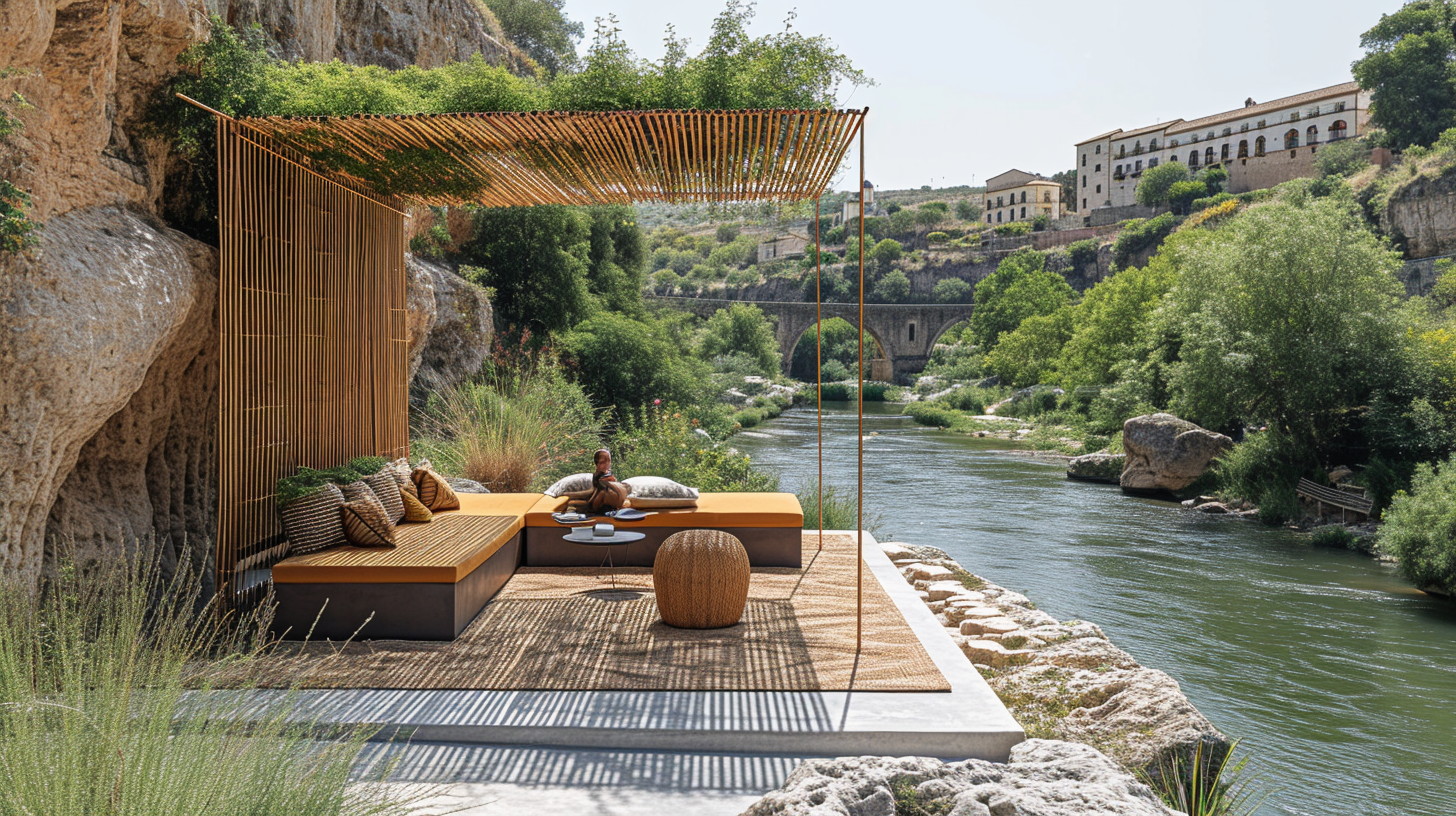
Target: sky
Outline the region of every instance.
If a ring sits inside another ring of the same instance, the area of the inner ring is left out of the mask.
[[[1117,128],[1130,129],[1178,118],[1191,119],[1240,107],[1249,96],[1260,102],[1351,81],[1350,64],[1361,56],[1359,36],[1403,0],[1316,0],[1306,3],[1247,0],[1106,3],[1089,0],[892,0],[870,3],[853,0],[760,0],[752,31],[756,36],[779,29],[791,9],[797,11],[796,28],[803,33],[826,35],[878,84],[874,87],[841,88],[840,107],[871,108],[866,130],[866,175],[880,189],[983,184],[987,178],[1012,168],[1047,175],[1073,167],[1075,143]],[[597,18],[615,14],[622,38],[642,57],[660,59],[663,31],[670,22],[696,53],[707,41],[712,21],[724,5],[716,0],[565,0],[566,15],[585,25],[587,35],[578,49],[585,53]],[[835,182],[836,189],[853,188],[858,168],[849,168]]]

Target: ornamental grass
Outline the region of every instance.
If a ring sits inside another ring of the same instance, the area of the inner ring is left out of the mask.
[[[389,789],[350,776],[356,758],[369,734],[358,729],[335,733],[325,742],[286,693],[262,709],[250,692],[215,689],[212,681],[224,673],[243,677],[268,651],[260,616],[224,617],[203,601],[199,573],[181,564],[175,578],[164,578],[159,559],[131,556],[80,565],[66,555],[38,588],[11,575],[0,579],[0,780],[0,816],[27,814],[145,814],[149,816],[193,816],[197,814],[382,814],[406,812],[406,803],[384,797]]]

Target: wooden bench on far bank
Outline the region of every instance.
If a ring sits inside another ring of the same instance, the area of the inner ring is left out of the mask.
[[[1341,508],[1341,523],[1345,522],[1347,510],[1362,515],[1368,518],[1373,508],[1373,502],[1369,498],[1318,484],[1310,480],[1302,478],[1297,482],[1296,491],[1300,497],[1316,502],[1318,516],[1323,517],[1325,504]]]
[[[395,549],[340,547],[282,560],[271,571],[277,606],[272,629],[286,638],[453,640],[521,566],[600,566],[602,549],[562,541],[569,528],[554,522],[551,513],[565,508],[567,501],[538,494],[460,494],[460,510],[439,512],[431,523],[398,525]],[[796,495],[779,493],[703,494],[696,509],[650,511],[644,520],[620,523],[620,529],[644,532],[644,540],[623,547],[612,561],[618,566],[652,566],[658,547],[672,533],[690,529],[718,529],[741,539],[753,567],[800,567],[803,514]]]

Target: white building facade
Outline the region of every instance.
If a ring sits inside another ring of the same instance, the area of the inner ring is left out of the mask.
[[[1369,94],[1352,82],[1263,103],[1247,100],[1245,107],[1193,120],[1177,120],[1131,131],[1116,130],[1076,144],[1077,208],[1081,213],[1102,207],[1122,207],[1136,204],[1135,189],[1144,171],[1169,161],[1182,162],[1194,173],[1210,166],[1222,167],[1230,173],[1229,191],[1235,193],[1270,187],[1291,179],[1313,175],[1315,158],[1321,145],[1366,134],[1369,127]]]

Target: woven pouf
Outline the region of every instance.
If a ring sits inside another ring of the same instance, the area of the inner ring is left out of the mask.
[[[745,548],[737,538],[725,532],[714,530],[687,530],[670,535],[657,550],[653,570],[653,580],[657,607],[664,623],[678,628],[707,629],[731,626],[739,622],[746,605],[750,576],[749,560]]]

